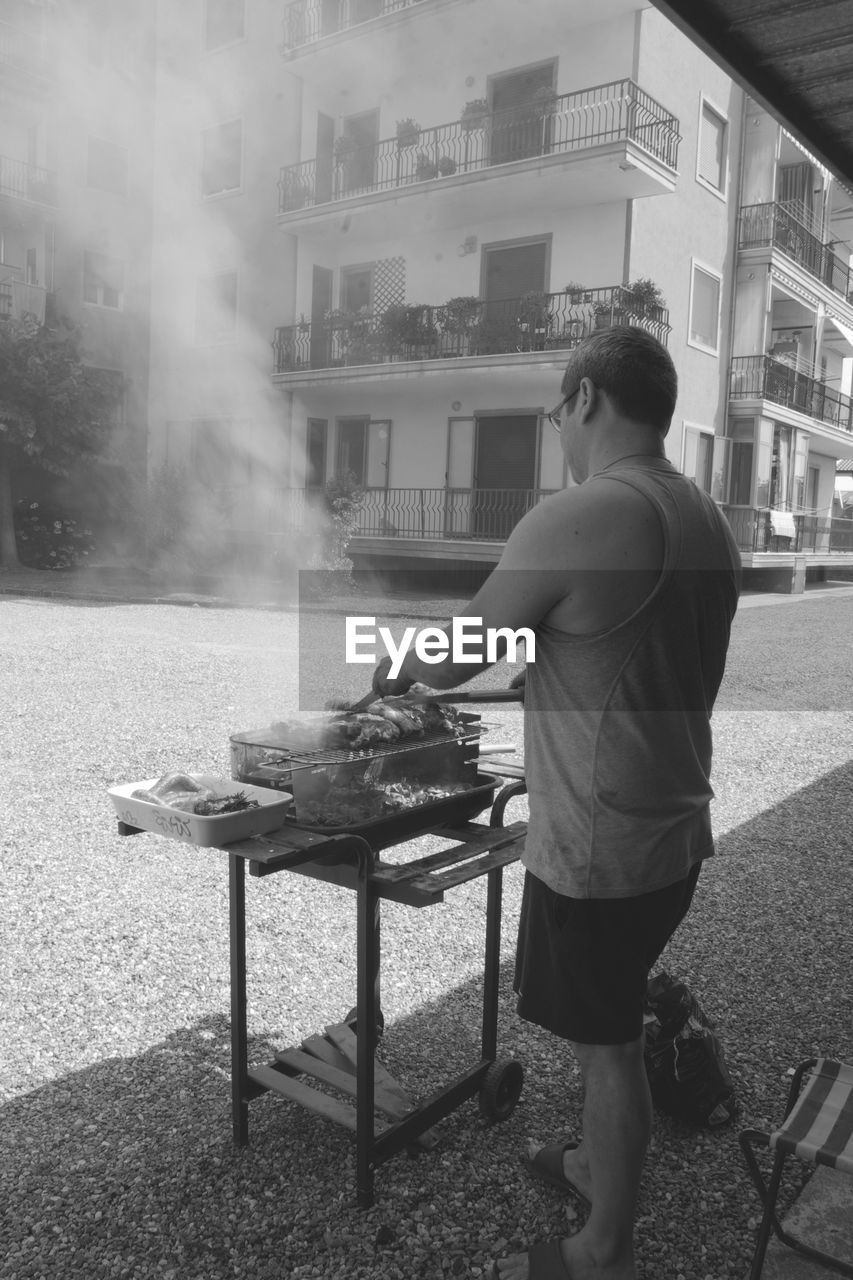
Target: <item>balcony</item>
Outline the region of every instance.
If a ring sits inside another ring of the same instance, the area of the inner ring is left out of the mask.
[[[820,281],[849,303],[853,286],[850,267],[832,251],[831,245],[824,243],[784,206],[776,202],[743,207],[739,214],[739,250],[770,248],[780,250],[786,257],[803,267],[810,276]]]
[[[673,189],[680,138],[677,119],[634,83],[628,79],[553,97],[546,102],[472,116],[422,130],[406,139],[395,136],[365,147],[354,146],[345,136],[338,139],[334,153],[282,168],[279,181],[279,215],[291,221],[297,217],[314,216],[341,201],[367,197],[378,198],[453,187],[455,213],[460,214],[461,188],[485,174],[527,173],[530,167],[557,167],[558,181],[553,191],[539,190],[536,197],[555,206],[655,194]],[[568,161],[597,162],[599,173],[590,168],[593,183],[566,184],[563,165]],[[519,211],[529,210],[530,192],[526,179],[520,184],[515,200]]]
[[[489,356],[569,350],[594,329],[629,324],[647,329],[665,343],[670,330],[666,308],[643,304],[623,285],[578,292],[542,293],[497,302],[472,298],[458,298],[441,305],[400,304],[377,314],[331,312],[322,324],[303,323],[276,328],[273,344],[275,374],[416,361],[468,359]]]
[[[732,360],[730,375],[730,397],[732,401],[745,400],[765,400],[795,411],[810,418],[847,432],[853,432],[853,403],[851,399],[811,375],[783,362],[764,355],[737,357]]]
[[[853,554],[853,519],[843,517],[829,519],[794,513],[795,534],[793,538],[773,536],[771,512],[768,508],[759,508],[724,505],[723,509],[734,534],[739,550],[745,552],[828,554]]]
[[[27,315],[34,317],[40,324],[44,324],[47,294],[47,290],[42,286],[25,282],[21,268],[0,263],[0,322],[9,319],[21,319]]]
[[[50,207],[54,207],[58,204],[56,175],[51,171],[0,155],[0,197],[6,197]]]
[[[283,50],[289,52],[314,43],[324,37],[350,29],[374,18],[383,17],[411,7],[421,0],[298,0],[285,8],[284,19]]]
[[[557,490],[412,488],[365,489],[359,512],[355,537],[418,541],[504,541],[523,516],[540,501]],[[306,523],[306,511],[324,506],[324,491],[315,489],[290,489],[277,492],[266,514],[267,533],[272,534],[289,534],[316,527],[316,521]]]

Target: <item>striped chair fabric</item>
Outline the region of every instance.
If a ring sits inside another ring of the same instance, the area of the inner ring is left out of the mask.
[[[817,1060],[793,1108],[779,1129],[769,1136],[769,1147],[798,1157],[806,1162],[825,1165],[853,1175],[853,1066],[822,1058]]]
[[[806,1257],[853,1280],[853,1263],[817,1248],[785,1228],[777,1216],[776,1205],[786,1160],[792,1156],[815,1166],[820,1165],[853,1175],[853,1067],[827,1058],[803,1061],[793,1073],[783,1122],[777,1130],[769,1133],[751,1128],[740,1131],[739,1140],[750,1174],[764,1204],[748,1280],[761,1280],[766,1251],[771,1234],[775,1234],[782,1243]],[[772,1170],[768,1181],[756,1158],[755,1149],[770,1148],[773,1153]]]

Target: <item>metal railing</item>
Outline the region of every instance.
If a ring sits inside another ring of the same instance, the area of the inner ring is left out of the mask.
[[[460,305],[398,305],[379,313],[330,313],[322,323],[305,322],[276,328],[273,343],[275,374],[307,370],[412,361],[571,349],[596,328],[630,324],[647,330],[665,343],[670,330],[668,309],[647,304],[634,297],[624,285],[582,291],[539,294],[497,301],[466,299]]]
[[[403,539],[504,540],[523,516],[545,497],[556,491],[551,489],[390,488],[364,490],[355,536]],[[325,492],[321,489],[286,489],[276,494],[267,509],[266,524],[269,535],[300,532],[306,527],[306,517],[311,510],[323,513]],[[316,516],[307,522],[316,528]]]
[[[336,153],[281,168],[279,183],[279,213],[286,213],[355,196],[468,173],[529,158],[568,153],[615,142],[630,140],[669,169],[676,171],[679,136],[677,119],[632,81],[626,79],[554,97],[546,106],[527,105],[485,114],[476,119],[460,120],[418,131],[415,141],[391,137],[360,148],[339,137]]]
[[[6,196],[51,206],[57,205],[57,185],[56,176],[52,171],[0,155],[0,195]]]
[[[373,18],[382,16],[411,7],[421,0],[299,0],[285,7],[283,45],[285,51],[303,47],[324,37],[359,25]]]
[[[817,379],[783,362],[766,355],[736,357],[732,360],[730,375],[730,398],[735,399],[764,399],[795,410],[815,419],[848,431],[853,431],[853,403],[850,398]]]
[[[776,202],[742,207],[739,214],[739,249],[774,246],[845,299],[849,299],[853,285],[849,266],[834,253],[830,245],[824,243],[791,214],[786,208]]]
[[[794,513],[795,537],[774,536],[771,509],[725,505],[723,509],[731,526],[739,549],[746,552],[795,552],[815,554],[834,554],[853,553],[853,518],[830,518]]]

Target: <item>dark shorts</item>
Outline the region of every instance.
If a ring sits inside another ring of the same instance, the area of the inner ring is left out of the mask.
[[[642,1032],[645,990],[650,970],[690,907],[702,862],[696,864],[684,880],[647,894],[625,898],[578,899],[558,894],[527,871],[520,916],[514,988],[518,996],[518,1015],[564,1038],[581,1044],[622,1044],[638,1039]]]

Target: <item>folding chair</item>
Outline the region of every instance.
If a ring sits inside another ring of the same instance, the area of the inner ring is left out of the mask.
[[[853,1261],[847,1262],[809,1246],[783,1229],[776,1214],[776,1204],[785,1160],[792,1155],[804,1161],[853,1174],[853,1067],[821,1057],[803,1062],[796,1070],[790,1087],[784,1119],[780,1128],[769,1134],[750,1128],[739,1134],[741,1147],[764,1207],[749,1280],[759,1280],[771,1230],[789,1247],[847,1277],[853,1277]],[[766,1182],[756,1160],[753,1146],[770,1147],[775,1153],[770,1179]]]

